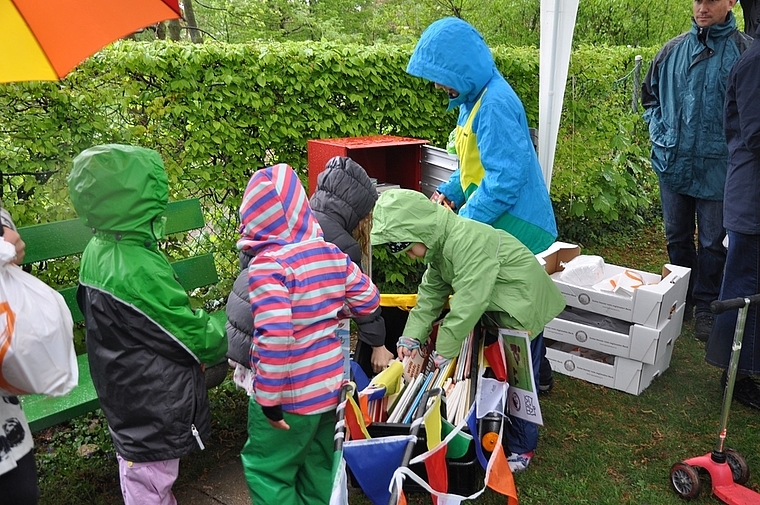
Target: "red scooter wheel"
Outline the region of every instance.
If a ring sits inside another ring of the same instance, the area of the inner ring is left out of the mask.
[[[732,449],[726,449],[724,452],[726,456],[727,462],[732,472],[733,481],[738,484],[743,485],[749,481],[750,475],[750,471],[746,459],[738,452]]]
[[[696,469],[684,462],[675,463],[671,468],[670,475],[671,484],[674,490],[679,494],[681,498],[688,499],[696,498],[700,492],[700,485],[699,475]]]

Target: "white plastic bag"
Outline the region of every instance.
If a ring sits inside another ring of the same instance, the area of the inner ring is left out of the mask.
[[[9,245],[0,238],[0,393],[14,395],[34,393],[61,396],[72,390],[78,384],[78,370],[73,340],[73,321],[69,310],[62,296],[48,285],[9,262],[15,251],[9,252],[5,246]]]
[[[581,255],[575,257],[566,263],[561,263],[563,270],[560,275],[560,279],[564,282],[578,286],[590,286],[598,282],[604,278],[604,260],[600,256],[590,255]]]

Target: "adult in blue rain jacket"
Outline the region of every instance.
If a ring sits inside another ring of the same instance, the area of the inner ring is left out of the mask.
[[[460,107],[455,134],[455,145],[460,164],[448,181],[438,188],[438,192],[451,202],[460,215],[504,230],[517,238],[535,254],[546,250],[557,237],[556,223],[548,192],[530,135],[524,107],[512,88],[497,69],[491,52],[480,34],[470,24],[460,19],[451,17],[436,21],[425,30],[417,44],[406,69],[409,74],[431,81],[449,93],[449,110]]]
[[[437,188],[436,198],[439,203],[445,203],[463,216],[508,232],[535,254],[546,250],[557,237],[556,221],[549,195],[530,135],[524,107],[512,88],[499,72],[490,50],[476,29],[462,19],[450,17],[435,21],[425,30],[417,44],[406,69],[409,74],[434,82],[436,87],[445,89],[449,96],[448,111],[459,106],[459,114],[454,135],[454,142],[459,161],[458,167],[446,182]],[[540,391],[545,393],[553,388],[552,370],[545,356],[545,346],[541,343]]]
[[[722,119],[727,78],[732,66],[751,42],[751,38],[738,30],[732,11],[736,0],[694,0],[692,29],[670,40],[657,53],[642,86],[642,102],[646,111],[643,117],[649,126],[652,165],[658,176],[668,252],[671,263],[692,269],[685,318],[690,319],[692,309],[696,315],[695,336],[705,342],[709,336],[714,320],[708,305],[718,298],[726,255],[725,248],[722,244],[725,234],[723,226],[723,199],[728,154]],[[694,243],[694,232],[698,230],[698,249]]]

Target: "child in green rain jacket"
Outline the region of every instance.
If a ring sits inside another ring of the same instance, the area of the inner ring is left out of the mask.
[[[394,253],[406,252],[413,257],[420,257],[427,267],[418,289],[416,305],[410,312],[399,346],[399,355],[403,356],[426,341],[434,322],[440,315],[447,301],[450,309],[437,329],[436,352],[446,358],[454,358],[459,352],[461,343],[485,313],[488,324],[530,332],[534,374],[537,385],[543,326],[564,309],[564,298],[535,256],[519,241],[511,235],[485,224],[461,217],[430,201],[422,193],[401,189],[383,192],[375,205],[371,241],[373,245],[387,243]],[[512,424],[508,438],[508,447],[512,453],[508,459],[514,472],[527,468],[538,441],[537,425],[511,417]]]
[[[223,324],[202,310],[192,308],[190,300],[158,245],[163,236],[163,214],[168,202],[168,179],[160,156],[156,151],[134,146],[112,144],[95,146],[84,151],[75,158],[68,180],[71,200],[80,218],[94,232],[81,258],[77,300],[85,319],[88,360],[93,382],[116,450],[124,505],[175,505],[176,501],[171,489],[178,474],[180,458],[203,446],[210,434],[210,411],[203,370],[205,364],[214,365],[222,360],[227,349]]]

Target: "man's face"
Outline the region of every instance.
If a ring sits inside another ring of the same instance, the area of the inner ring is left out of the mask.
[[[448,95],[450,99],[456,99],[459,95],[458,91],[452,88],[442,85],[438,83],[435,83],[435,88],[437,89],[441,89],[445,90]]]
[[[698,26],[703,27],[707,27],[724,22],[728,14],[732,9],[737,0],[694,0],[693,7],[694,18]]]

